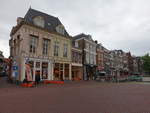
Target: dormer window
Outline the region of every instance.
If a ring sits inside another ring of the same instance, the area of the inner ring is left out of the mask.
[[[64,35],[65,31],[64,27],[62,26],[64,25],[60,25],[56,27],[56,31],[59,33]]]
[[[38,16],[34,18],[33,21],[34,24],[40,27],[44,27],[45,22],[43,17],[39,16]]]
[[[75,47],[78,48],[79,46],[77,41],[75,41]]]

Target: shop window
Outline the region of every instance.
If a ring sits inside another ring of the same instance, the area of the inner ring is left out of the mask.
[[[46,62],[42,62],[42,79],[48,79],[48,63]]]
[[[69,64],[65,64],[65,73],[64,71],[65,75],[66,80],[68,78],[69,80]]]
[[[40,62],[36,62],[36,68],[40,68]]]
[[[54,70],[54,76],[55,78],[53,79],[58,79],[59,77],[59,63],[55,63]]]
[[[31,69],[31,74],[33,79],[33,71],[34,65],[34,61],[29,61],[29,65]]]
[[[63,70],[64,72],[63,68],[63,64],[60,64],[60,74],[59,79],[62,80],[63,80]]]
[[[60,71],[63,71],[63,64],[60,64]]]

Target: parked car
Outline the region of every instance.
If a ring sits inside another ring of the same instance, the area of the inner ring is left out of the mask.
[[[103,72],[97,71],[94,76],[95,81],[97,78],[104,77],[106,76],[106,74],[103,70]]]
[[[142,75],[132,75],[128,77],[128,81],[142,81],[143,78]]]
[[[2,71],[4,72],[0,72],[0,77],[2,77],[6,76],[6,72]]]

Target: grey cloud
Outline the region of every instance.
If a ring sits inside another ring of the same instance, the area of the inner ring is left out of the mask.
[[[150,6],[150,0],[93,0],[95,1],[89,0],[74,0],[76,1],[68,0],[30,0],[0,0],[0,18],[1,16],[0,23],[0,49],[2,48],[6,56],[9,56],[9,48],[8,43],[10,30],[16,23],[16,18],[19,16],[24,16],[31,4],[31,7],[57,17],[61,20],[64,25],[69,33],[73,36],[81,32],[84,32],[92,35],[95,40],[97,40],[109,49],[122,49],[126,51],[130,51],[136,55],[142,55],[146,53],[146,52],[150,52],[150,45],[149,47],[150,39],[150,9],[149,4]],[[5,50],[4,48],[2,42],[5,43]]]

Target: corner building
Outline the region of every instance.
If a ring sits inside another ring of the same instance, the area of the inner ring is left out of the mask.
[[[65,28],[58,18],[44,13],[30,8],[24,17],[25,18],[18,17],[17,20],[17,25],[13,27],[10,34],[11,38],[9,41],[10,49],[10,56],[18,67],[18,73],[16,77],[15,75],[15,79],[19,81],[23,81],[27,75],[27,70],[26,66],[27,62],[30,65],[32,78],[31,76],[32,81],[35,81],[35,76],[37,73],[41,75],[40,76],[41,80],[71,80],[72,75],[71,74],[71,44],[72,46],[71,38],[65,29]]]

